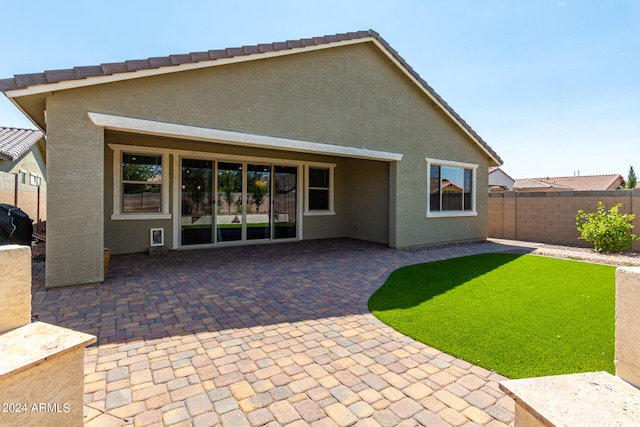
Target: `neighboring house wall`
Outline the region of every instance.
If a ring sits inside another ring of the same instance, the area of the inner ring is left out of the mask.
[[[507,191],[513,191],[513,186],[515,181],[499,168],[497,168],[489,173],[488,178],[489,187],[489,191],[500,191],[501,188]]]
[[[618,190],[590,192],[556,192],[522,193],[512,192],[491,194],[489,198],[489,236],[495,238],[584,246],[590,246],[587,242],[578,239],[579,235],[577,229],[575,217],[580,209],[586,212],[596,212],[598,201],[603,202],[608,209],[619,203],[623,204],[620,213],[632,213],[636,215],[633,223],[635,234],[640,234],[640,189],[634,190]],[[635,241],[634,248],[640,248],[639,244]]]
[[[47,189],[45,177],[45,165],[43,157],[37,145],[34,146],[14,161],[0,159],[0,202],[17,206],[27,214],[33,221],[34,231],[39,232],[44,231],[45,223],[47,218],[46,209],[46,201]]]

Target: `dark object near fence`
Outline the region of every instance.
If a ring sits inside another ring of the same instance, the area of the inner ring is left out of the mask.
[[[15,206],[7,204],[0,204],[0,245],[15,244],[31,246],[33,228],[32,221],[27,214]]]

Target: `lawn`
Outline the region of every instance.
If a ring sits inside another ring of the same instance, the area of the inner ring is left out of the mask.
[[[384,285],[369,299],[369,308],[375,316],[398,331],[437,349],[513,379],[528,377],[595,371],[614,372],[615,322],[615,267],[529,255],[503,254],[484,254],[404,267],[393,272]]]

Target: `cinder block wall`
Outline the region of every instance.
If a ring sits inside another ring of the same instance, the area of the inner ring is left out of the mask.
[[[46,188],[41,187],[40,195],[38,195],[38,187],[27,184],[18,184],[17,202],[16,203],[15,180],[15,174],[2,172],[0,170],[0,203],[16,205],[23,211],[33,220],[34,230],[36,230],[38,223],[42,223],[46,222],[47,215],[46,208]]]
[[[15,175],[3,172],[0,171],[0,203],[15,204]]]
[[[603,202],[608,209],[617,204],[622,203],[621,213],[635,213],[634,226],[634,233],[640,236],[640,189],[633,190],[619,190],[595,192],[546,192],[524,193],[513,192],[497,193],[491,193],[489,199],[489,237],[497,238],[585,246],[590,246],[587,242],[578,239],[579,235],[575,221],[575,216],[580,209],[589,212],[595,211],[599,201]],[[634,248],[640,250],[640,243],[635,241]]]

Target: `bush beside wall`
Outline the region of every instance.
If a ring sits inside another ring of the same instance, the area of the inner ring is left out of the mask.
[[[580,209],[589,212],[596,211],[599,201],[603,202],[608,209],[619,203],[623,204],[620,213],[635,213],[633,233],[640,234],[640,189],[633,190],[621,190],[582,192],[573,191],[565,192],[542,192],[526,193],[510,192],[489,194],[489,237],[589,247],[589,243],[578,239],[580,235],[576,227],[575,216]],[[633,246],[635,250],[640,250],[640,242],[636,241]]]

